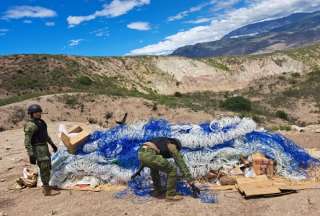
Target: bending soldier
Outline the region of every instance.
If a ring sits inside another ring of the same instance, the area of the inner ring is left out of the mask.
[[[179,140],[171,138],[160,137],[151,140],[143,144],[139,151],[139,160],[141,161],[141,165],[145,167],[149,167],[151,170],[151,175],[153,182],[154,188],[153,195],[157,197],[162,195],[164,191],[161,186],[159,171],[165,172],[167,175],[167,184],[166,199],[168,200],[177,201],[183,199],[183,197],[176,194],[176,185],[177,171],[176,167],[169,162],[166,158],[173,158],[176,164],[179,168],[183,176],[187,181],[189,185],[193,185],[193,180],[189,170],[184,161],[183,157],[180,152],[182,146]]]

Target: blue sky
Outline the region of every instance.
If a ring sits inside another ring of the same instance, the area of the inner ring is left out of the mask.
[[[138,55],[154,55],[169,54],[175,49],[182,46],[202,42],[217,40],[227,33],[244,25],[263,20],[285,16],[297,12],[310,12],[320,9],[320,0],[222,0],[100,0],[1,0],[0,7],[0,55],[27,53],[67,54],[74,55],[99,56]]]

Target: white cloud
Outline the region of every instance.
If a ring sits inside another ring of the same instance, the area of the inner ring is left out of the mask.
[[[24,20],[23,23],[27,24],[31,24],[33,22],[30,20]]]
[[[83,22],[93,20],[97,18],[98,17],[117,17],[123,15],[127,13],[136,7],[139,7],[150,4],[150,0],[114,0],[109,4],[104,4],[102,10],[97,11],[92,14],[85,16],[70,16],[66,19],[70,27],[72,27],[80,24]]]
[[[45,25],[49,27],[51,27],[55,26],[55,22],[46,22]]]
[[[212,0],[205,3],[192,7],[189,9],[181,12],[174,16],[169,17],[168,20],[169,21],[174,21],[182,19],[191,14],[202,10],[203,9],[209,6],[213,6],[214,7],[210,10],[213,12],[216,12],[221,10],[225,10],[240,2],[242,0],[226,0],[222,1],[216,0]],[[197,22],[200,23],[202,22]]]
[[[209,1],[211,2],[200,4],[198,5],[190,8],[190,9],[180,12],[174,16],[172,16],[168,17],[168,21],[174,21],[182,19],[190,14],[195,12],[200,11],[204,8],[213,3],[213,1]]]
[[[198,18],[198,19],[186,21],[186,23],[194,24],[198,24],[210,22],[213,18]]]
[[[260,1],[254,1],[246,7],[233,10],[226,13],[218,19],[212,21],[209,25],[199,26],[195,27],[183,32],[179,32],[173,35],[168,36],[158,43],[149,45],[141,48],[130,51],[129,55],[160,55],[169,54],[176,49],[186,45],[190,45],[202,42],[214,41],[219,39],[231,31],[248,24],[271,18],[276,18],[286,16],[296,12],[308,12],[320,9],[320,0],[313,0],[312,4],[309,0],[262,0]]]
[[[101,28],[94,31],[90,32],[90,34],[93,34],[97,37],[103,37],[105,38],[109,36],[110,34],[108,27],[104,27],[106,28]]]
[[[147,22],[133,22],[129,24],[126,26],[130,29],[142,31],[147,31],[151,29],[150,24]]]
[[[23,5],[25,6],[16,6],[11,8],[5,12],[3,18],[6,19],[12,19],[31,18],[42,18],[53,17],[57,15],[58,14],[54,11],[53,10],[38,6],[29,6]]]
[[[213,12],[219,11],[222,10],[226,10],[231,8],[236,4],[240,2],[242,0],[227,0],[225,1],[218,1],[211,10]],[[252,0],[248,0],[250,1]]]
[[[68,45],[71,47],[74,47],[79,45],[82,40],[83,42],[83,39],[72,39],[74,40],[70,40]]]

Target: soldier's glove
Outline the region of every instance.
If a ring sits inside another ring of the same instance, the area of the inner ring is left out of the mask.
[[[36,163],[36,157],[34,156],[29,156],[29,160],[31,164],[35,165]]]
[[[190,185],[192,193],[192,197],[195,198],[199,198],[200,196],[201,191],[200,190],[196,185],[192,182]]]
[[[58,149],[56,145],[54,144],[51,145],[54,153],[57,152]]]

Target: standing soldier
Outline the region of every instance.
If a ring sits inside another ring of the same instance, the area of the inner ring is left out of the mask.
[[[189,170],[184,161],[183,157],[180,152],[182,147],[180,141],[176,139],[164,137],[160,137],[151,140],[143,144],[139,151],[139,158],[142,167],[149,167],[151,170],[151,175],[154,187],[153,196],[159,196],[163,193],[163,189],[161,187],[161,183],[159,173],[159,171],[165,172],[167,175],[167,184],[166,199],[170,201],[177,201],[183,199],[183,197],[176,194],[176,181],[177,171],[176,167],[169,162],[166,158],[173,158],[176,164],[179,168],[183,176],[191,187],[194,183],[192,177]]]
[[[37,164],[40,170],[40,174],[41,180],[43,184],[43,195],[47,196],[51,195],[51,189],[49,185],[51,169],[51,159],[49,149],[47,143],[51,144],[50,145],[55,153],[57,151],[57,147],[53,142],[48,134],[47,125],[44,120],[41,119],[42,109],[38,104],[33,104],[28,107],[28,114],[30,115],[30,119],[27,122],[24,127],[25,137],[25,147],[27,151],[29,158],[31,164]]]

